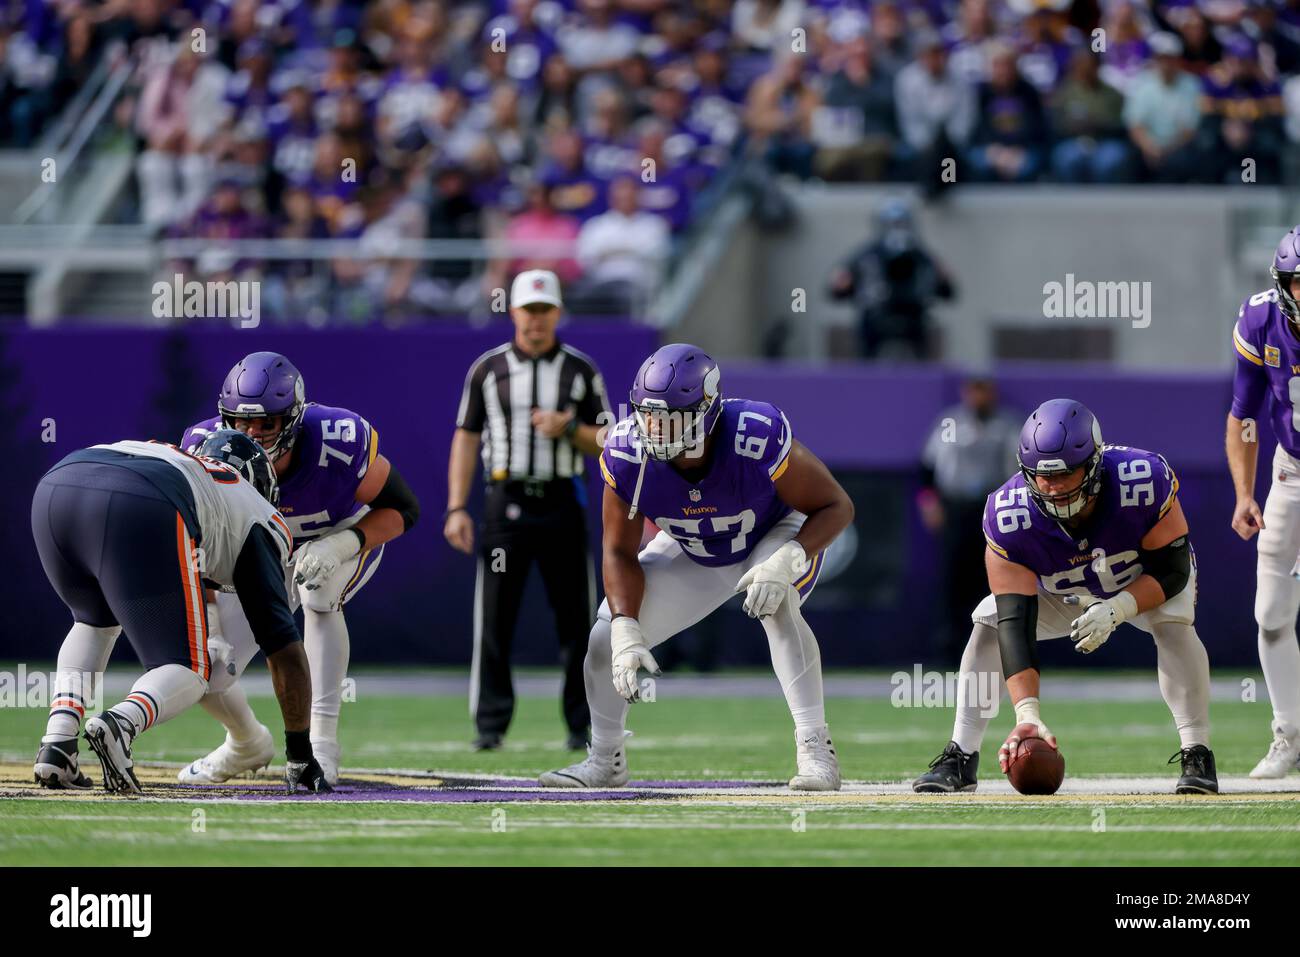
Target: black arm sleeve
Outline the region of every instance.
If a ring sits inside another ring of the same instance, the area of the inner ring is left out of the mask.
[[[300,639],[287,599],[285,571],[281,563],[277,546],[268,530],[260,526],[253,526],[236,561],[233,580],[239,600],[258,646],[268,657]]]
[[[1027,669],[1040,670],[1037,637],[1038,595],[1001,594],[995,597],[998,616],[998,638],[1004,677],[1008,678]]]
[[[418,520],[420,509],[418,499],[398,472],[390,463],[390,472],[385,484],[372,501],[368,503],[371,509],[389,508],[398,511],[402,518],[405,531],[409,531]]]
[[[1190,559],[1190,549],[1187,537],[1184,535],[1164,546],[1153,550],[1139,549],[1139,559],[1142,565],[1144,574],[1151,575],[1160,585],[1167,601],[1185,589],[1190,577],[1191,568]]]

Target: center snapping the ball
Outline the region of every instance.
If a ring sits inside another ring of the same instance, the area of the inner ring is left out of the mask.
[[[1031,737],[1023,740],[1008,767],[1007,776],[1015,790],[1025,795],[1053,795],[1062,784],[1065,772],[1065,762],[1062,754],[1041,738]]]

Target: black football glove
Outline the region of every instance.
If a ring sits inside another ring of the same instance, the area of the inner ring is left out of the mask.
[[[334,791],[326,779],[323,771],[314,756],[305,762],[287,761],[285,774],[287,787],[290,792],[296,791],[299,785],[304,786],[311,793],[328,793]]]
[[[312,751],[308,731],[290,732],[286,730],[286,783],[289,791],[294,793],[300,785],[312,793],[328,793],[333,791]]]

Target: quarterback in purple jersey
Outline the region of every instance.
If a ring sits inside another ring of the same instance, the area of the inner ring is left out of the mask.
[[[303,377],[288,359],[275,352],[258,352],[243,358],[225,378],[218,401],[218,415],[190,427],[182,438],[182,448],[196,447],[213,429],[235,428],[260,442],[271,460],[279,481],[279,507],[294,536],[293,579],[288,585],[291,602],[303,604],[304,639],[312,674],[311,742],[329,783],[337,783],[339,759],[337,725],[350,648],[343,606],[370,580],[382,558],[385,544],[409,530],[419,516],[419,502],[396,470],[378,450],[378,433],[366,419],[348,410],[306,402]],[[220,783],[237,774],[263,767],[270,759],[268,730],[257,721],[240,686],[233,682],[227,689],[204,696],[201,705],[227,728],[226,741],[212,753],[190,764],[178,774],[182,783]],[[242,609],[226,594],[216,594],[209,605],[209,615],[219,617],[222,637],[234,648],[234,673],[241,673],[256,651]]]
[[[1156,646],[1160,689],[1178,727],[1181,770],[1175,793],[1218,793],[1214,756],[1209,749],[1209,671],[1207,654],[1194,628],[1196,570],[1186,521],[1177,498],[1178,480],[1163,456],[1138,449],[1103,444],[1099,422],[1085,406],[1070,399],[1051,399],[1027,419],[1018,442],[1019,471],[987,498],[983,523],[990,594],[973,610],[973,630],[961,661],[957,713],[951,742],[912,786],[919,792],[971,791],[977,787],[978,752],[987,724],[996,713],[1002,677],[1015,707],[1016,725],[998,753],[1003,772],[1028,738],[1043,738],[1055,749],[1057,741],[1040,718],[1038,641],[1069,635],[1079,653],[1091,654],[1125,621],[1152,635]]]
[[[1231,526],[1246,541],[1258,533],[1257,580],[1254,612],[1258,628],[1258,651],[1273,710],[1273,740],[1268,751],[1251,772],[1251,778],[1280,778],[1296,769],[1300,756],[1300,646],[1297,642],[1296,622],[1300,604],[1297,556],[1300,551],[1300,305],[1296,302],[1300,288],[1300,227],[1296,226],[1280,242],[1271,269],[1274,287],[1251,296],[1241,306],[1232,334],[1236,361],[1232,405],[1227,419],[1225,448],[1237,498]],[[1269,492],[1262,512],[1254,494],[1259,444],[1257,418],[1266,410],[1277,444],[1273,459]]]
[[[745,591],[744,608],[766,631],[774,667],[794,719],[798,771],[789,786],[804,790],[834,790],[840,787],[839,765],[826,724],[817,640],[799,610],[821,571],[824,550],[853,521],[853,503],[825,466],[794,438],[784,413],[767,402],[722,398],[719,366],[705,352],[688,344],[663,346],[641,365],[629,397],[635,413],[610,428],[600,460],[603,479],[603,567],[606,596],[591,632],[584,668],[592,735],[589,757],[579,764],[542,775],[540,784],[555,787],[620,787],[629,781],[623,742],[628,705],[642,696],[638,670],[659,673],[651,649],[709,614],[738,592]],[[643,550],[639,546],[646,517],[661,530]]]

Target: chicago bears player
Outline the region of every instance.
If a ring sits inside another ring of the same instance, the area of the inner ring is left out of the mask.
[[[961,661],[957,715],[951,742],[912,786],[920,793],[975,790],[980,742],[997,705],[1002,674],[1015,708],[1016,726],[998,753],[1003,771],[1025,738],[1040,737],[1057,746],[1039,714],[1039,641],[1069,635],[1079,653],[1093,653],[1123,621],[1151,634],[1156,645],[1159,686],[1179,732],[1181,771],[1175,793],[1218,793],[1214,756],[1209,749],[1209,671],[1207,654],[1194,628],[1195,568],[1186,522],[1177,497],[1178,481],[1163,456],[1133,448],[1103,445],[1099,423],[1086,406],[1065,398],[1043,403],[1027,420],[1018,439],[1019,472],[988,497],[983,520],[990,594],[973,610],[973,630]],[[996,689],[986,701],[980,701],[979,689]]]
[[[293,546],[289,529],[275,508],[277,478],[259,445],[236,431],[217,431],[193,455],[161,443],[126,441],[76,451],[59,462],[39,482],[32,504],[32,530],[46,575],[75,620],[60,649],[51,712],[34,767],[35,780],[47,788],[87,789],[93,784],[78,767],[77,735],[90,693],[83,676],[101,674],[122,628],[146,670],[124,700],[86,722],[85,737],[101,761],[107,791],[140,793],[141,788],[133,769],[132,747],[139,734],[194,705],[227,668],[229,652],[205,613],[204,587],[229,587],[245,609],[256,641],[266,655],[286,727],[287,779],[290,789],[331,790],[312,752],[308,731],[311,690],[308,663],[286,598],[285,569]]]
[[[1237,498],[1231,526],[1246,541],[1258,533],[1257,580],[1254,612],[1258,628],[1258,651],[1273,711],[1273,740],[1268,751],[1251,772],[1252,778],[1280,778],[1296,768],[1300,755],[1300,645],[1297,641],[1296,621],[1300,605],[1300,583],[1296,576],[1300,537],[1300,372],[1300,286],[1295,278],[1300,270],[1300,229],[1298,225],[1281,240],[1272,265],[1273,288],[1251,296],[1242,304],[1232,336],[1236,358],[1232,406],[1227,418],[1225,448]],[[1263,409],[1267,396],[1268,414],[1278,444],[1273,457],[1271,483],[1262,514],[1254,495],[1259,444],[1256,419]]]
[[[853,519],[853,503],[825,466],[794,438],[784,413],[766,402],[722,398],[718,364],[694,345],[674,344],[658,349],[640,368],[629,396],[635,414],[612,426],[599,462],[606,485],[603,501],[603,567],[606,595],[591,632],[585,663],[585,686],[593,724],[589,756],[578,764],[542,775],[540,784],[555,787],[620,787],[629,780],[623,741],[629,703],[639,699],[638,670],[659,673],[651,649],[713,612],[739,590],[746,592],[744,611],[761,622],[795,726],[798,771],[789,786],[806,790],[834,790],[840,787],[839,765],[825,719],[819,648],[799,609],[817,582],[826,548]],[[645,516],[662,530],[643,550],[639,548]]]
[[[306,402],[303,377],[290,361],[278,353],[262,352],[247,355],[229,372],[219,394],[218,415],[186,430],[181,446],[196,446],[213,428],[234,428],[257,440],[269,456],[279,481],[280,507],[295,540],[293,605],[300,598],[304,611],[304,641],[314,681],[310,740],[330,783],[337,783],[339,766],[338,719],[350,648],[343,607],[373,576],[387,543],[413,527],[420,505],[404,480],[378,450],[378,434],[368,421],[350,410]],[[257,720],[237,683],[224,692],[207,694],[200,704],[228,730],[225,742],[209,755],[190,764],[178,774],[182,783],[220,783],[235,775],[265,766],[272,756],[270,733]],[[218,595],[215,603],[225,639],[233,646],[235,671],[240,674],[257,651],[240,606],[227,595]]]

